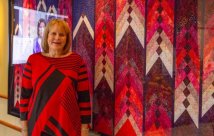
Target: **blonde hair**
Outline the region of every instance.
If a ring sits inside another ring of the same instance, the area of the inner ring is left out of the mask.
[[[69,52],[71,48],[70,43],[71,45],[71,36],[70,29],[67,23],[68,22],[63,21],[65,20],[59,19],[53,19],[49,21],[45,28],[41,44],[42,44],[42,46],[43,52],[47,53],[49,52],[49,48],[47,38],[48,40],[48,35],[51,29],[54,25],[57,25],[63,27],[65,31],[66,35],[66,43],[63,49],[62,55],[63,53],[63,55]]]

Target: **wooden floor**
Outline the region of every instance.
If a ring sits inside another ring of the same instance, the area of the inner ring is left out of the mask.
[[[0,125],[0,136],[21,136],[21,133],[20,132],[10,128],[1,124]]]
[[[12,116],[7,113],[7,99],[5,98],[0,97],[0,136],[21,136],[21,133],[16,129],[20,128],[20,125],[19,118]],[[13,128],[10,128],[11,127]]]

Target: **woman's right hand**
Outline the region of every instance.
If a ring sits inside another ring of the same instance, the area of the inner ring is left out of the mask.
[[[21,136],[28,136],[28,130],[27,121],[23,121],[19,122],[21,123]]]
[[[21,136],[28,136],[28,131],[26,130],[22,130],[21,132]]]

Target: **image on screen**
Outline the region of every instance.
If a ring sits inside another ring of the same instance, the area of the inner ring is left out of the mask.
[[[56,14],[44,12],[36,10],[29,9],[16,6],[14,6],[14,13],[15,17],[13,21],[14,21],[14,31],[12,43],[13,48],[12,53],[12,64],[21,64],[26,63],[27,59],[30,55],[34,53],[41,52],[42,50],[41,45],[41,41],[45,27],[48,21],[53,18],[61,18],[63,19],[68,18],[67,16]]]

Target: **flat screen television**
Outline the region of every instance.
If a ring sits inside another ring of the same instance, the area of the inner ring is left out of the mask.
[[[28,56],[34,53],[33,51],[35,40],[37,39],[38,35],[38,24],[40,20],[44,20],[47,23],[50,19],[55,18],[63,18],[61,19],[67,18],[67,16],[50,13],[40,11],[36,10],[29,9],[16,6],[14,6],[14,13],[15,17],[13,21],[14,21],[14,34],[12,40],[12,64],[21,64],[26,63]]]

